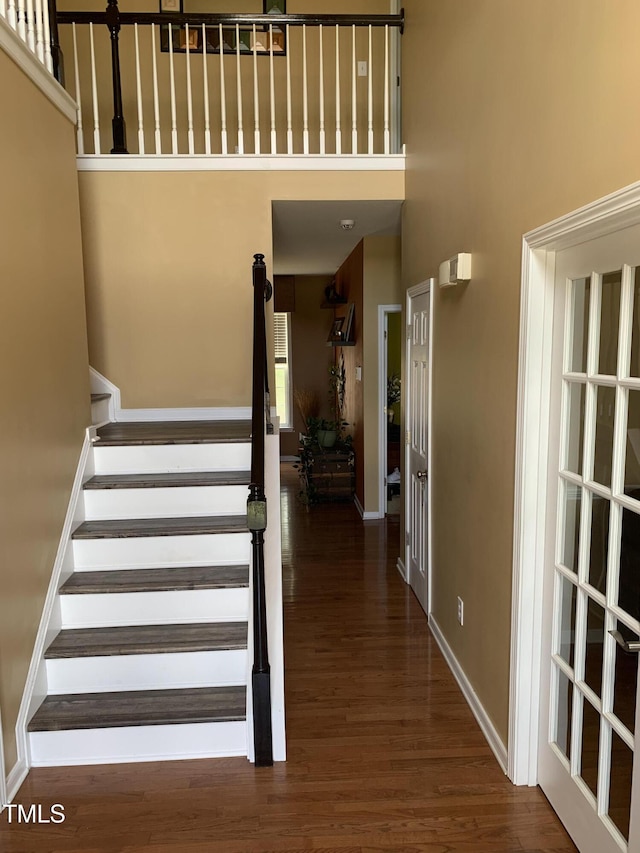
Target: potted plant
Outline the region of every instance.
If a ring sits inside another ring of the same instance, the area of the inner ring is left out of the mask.
[[[387,379],[387,413],[389,422],[392,423],[394,419],[394,411],[393,406],[401,400],[401,377],[396,373],[391,373]]]

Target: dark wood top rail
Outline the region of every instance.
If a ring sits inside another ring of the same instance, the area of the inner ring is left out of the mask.
[[[282,27],[287,25],[295,27],[308,26],[347,26],[398,27],[402,33],[404,26],[404,9],[397,15],[364,15],[294,14],[273,15],[269,14],[224,14],[202,13],[141,13],[119,12],[119,21],[120,25],[133,25],[170,24],[196,26],[203,25],[211,26],[221,24],[225,26],[278,26]],[[66,11],[57,13],[58,23],[63,24],[75,23],[82,24],[96,23],[107,24],[106,12]]]

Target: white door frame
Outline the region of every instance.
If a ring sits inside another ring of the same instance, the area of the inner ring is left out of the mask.
[[[4,756],[2,721],[1,711],[0,713],[0,812],[3,810],[4,806],[8,804],[7,799],[6,771]]]
[[[411,403],[410,384],[407,380],[409,367],[411,300],[429,291],[429,344],[427,430],[427,470],[428,474],[425,486],[427,494],[427,584],[428,618],[430,618],[432,603],[432,428],[432,387],[433,365],[434,292],[437,279],[431,278],[409,288],[406,293],[405,318],[405,353],[402,386],[405,390],[404,425],[404,471],[402,479],[404,483],[404,569],[403,577],[406,583],[410,584],[410,533],[407,528],[411,516],[408,511],[410,496],[409,460],[410,444],[406,439],[407,433],[406,425],[412,422],[409,416]]]
[[[388,341],[385,337],[387,315],[391,313],[400,313],[403,307],[399,304],[378,305],[378,415],[379,419],[378,426],[378,445],[379,497],[378,501],[380,518],[385,518],[387,505],[386,494],[386,472],[388,420],[386,411],[387,399]]]
[[[540,678],[543,609],[542,604],[548,469],[548,444],[555,263],[556,252],[640,223],[640,181],[530,232],[523,236],[515,482],[510,691],[508,776],[516,785],[537,785],[538,724],[540,712],[538,690]]]

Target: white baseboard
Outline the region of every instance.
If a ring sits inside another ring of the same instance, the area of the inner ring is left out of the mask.
[[[109,394],[108,408],[109,418],[111,421],[115,420],[115,412],[121,408],[121,402],[120,389],[114,384],[92,367],[90,367],[90,388],[92,394],[101,393]]]
[[[86,430],[84,439],[70,496],[66,515],[60,539],[31,659],[21,703],[16,723],[16,739],[18,762],[10,774],[7,784],[7,796],[11,796],[12,784],[10,780],[24,768],[25,776],[30,766],[29,743],[27,729],[28,722],[35,708],[44,696],[39,695],[46,686],[42,682],[41,664],[45,649],[51,639],[49,627],[53,617],[58,588],[66,559],[71,547],[71,532],[78,522],[77,507],[82,494],[82,486],[91,447],[90,431]],[[41,689],[35,690],[39,683]]]
[[[14,766],[9,775],[6,782],[6,798],[3,804],[8,804],[12,802],[28,774],[29,769],[24,759],[19,759]]]
[[[115,420],[119,422],[145,422],[168,421],[187,421],[208,420],[212,421],[241,420],[251,420],[251,407],[203,407],[201,408],[179,408],[117,409],[115,413]]]
[[[429,615],[429,627],[445,659],[476,719],[488,743],[504,773],[507,774],[508,751],[494,725],[445,638],[433,615]]]
[[[396,567],[398,570],[405,583],[408,583],[408,579],[406,569],[403,560],[398,556]]]
[[[356,495],[354,495],[354,503],[360,515],[363,520],[378,520],[385,517],[378,512],[365,511]]]

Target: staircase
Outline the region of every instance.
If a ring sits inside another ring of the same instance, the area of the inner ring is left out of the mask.
[[[250,539],[246,522],[250,459],[250,423],[243,421],[111,423],[99,428],[83,490],[84,520],[72,533],[73,572],[62,580],[55,609],[61,627],[44,652],[47,694],[27,727],[33,766],[116,762],[227,755],[247,755],[246,690],[249,668],[247,653]]]

